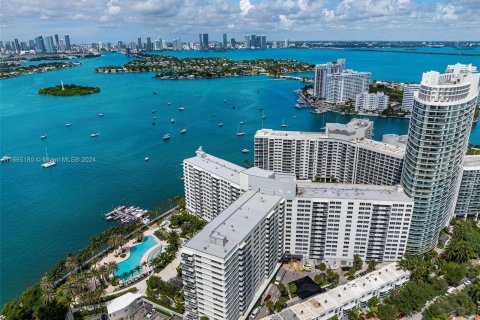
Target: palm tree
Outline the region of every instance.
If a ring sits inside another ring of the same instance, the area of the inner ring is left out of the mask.
[[[55,292],[52,288],[48,288],[43,290],[42,291],[42,299],[45,304],[49,304],[51,302],[55,299]]]
[[[113,261],[109,261],[106,266],[107,269],[110,275],[111,274],[117,272],[119,269],[117,263]]]
[[[110,272],[107,267],[107,265],[104,265],[99,268],[99,273],[100,279],[104,281],[105,282],[107,282],[108,278],[110,274]]]
[[[72,271],[76,270],[76,269],[78,265],[76,258],[72,255],[70,255],[66,258],[65,263],[65,265],[68,270]]]
[[[379,263],[375,260],[370,260],[367,262],[368,266],[368,271],[374,271],[376,267],[378,264]]]
[[[97,264],[101,261],[100,260],[99,258],[95,256],[95,258],[94,256],[91,260],[91,265],[93,269],[96,269],[97,268]]]
[[[467,291],[468,295],[472,298],[473,301],[477,303],[477,305],[480,304],[480,280],[476,280],[472,285],[470,285]]]
[[[40,285],[41,290],[44,291],[55,288],[54,287],[53,282],[49,274],[47,273],[45,273],[41,280]]]

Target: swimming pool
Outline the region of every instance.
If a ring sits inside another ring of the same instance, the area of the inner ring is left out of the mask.
[[[130,256],[124,261],[118,263],[118,271],[115,272],[115,275],[119,277],[124,273],[129,272],[141,264],[142,257],[146,251],[157,244],[157,240],[152,236],[147,236],[141,244],[135,246],[130,249]],[[137,276],[143,272],[143,268],[141,271],[138,271],[124,279],[120,279],[124,281],[129,280],[136,276]]]

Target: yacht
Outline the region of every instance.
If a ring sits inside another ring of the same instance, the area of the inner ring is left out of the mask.
[[[156,110],[154,108],[151,112],[153,113],[151,114],[155,114],[156,112]]]
[[[45,158],[47,161],[42,164],[41,167],[46,168],[48,168],[56,165],[56,163],[53,159],[49,160],[48,154],[47,152],[47,148],[44,150],[46,151],[46,155]]]
[[[171,105],[171,103],[169,102],[167,102],[167,105]]]
[[[245,121],[241,121],[240,124],[241,125],[245,124]]]
[[[216,116],[216,113],[211,113],[211,116],[214,117]]]
[[[42,140],[47,139],[47,137],[46,132],[44,135],[40,136],[41,141]]]
[[[98,133],[94,131],[93,131],[90,136],[93,138],[97,137],[101,134],[99,133]]]
[[[174,123],[175,121],[175,119],[173,118],[171,118],[170,123]]]
[[[65,125],[65,127],[71,127],[72,125],[72,123],[67,122]]]
[[[157,119],[157,117],[155,116],[153,116],[153,120]]]
[[[226,98],[225,100],[224,98],[224,103],[227,102]]]
[[[185,109],[184,107],[181,107],[177,110],[182,111],[186,110]]]
[[[244,149],[243,148],[242,153],[247,154],[245,153],[249,153],[249,149]]]
[[[223,123],[219,123],[218,126],[218,127],[222,127],[223,125]]]
[[[264,108],[260,106],[258,109],[260,111],[262,111]]]
[[[150,161],[149,160],[149,157],[145,157],[144,160],[146,162]]]
[[[240,126],[239,124],[239,127],[238,127],[236,135],[239,136],[244,136],[245,134],[245,132],[241,131],[239,131]]]
[[[102,112],[100,112],[99,115],[99,117],[104,117],[104,113]]]
[[[186,129],[182,129],[180,132],[182,134],[184,134],[188,131]]]
[[[166,134],[163,136],[163,140],[165,141],[169,140],[171,136],[169,135],[171,134]]]
[[[6,155],[4,156],[0,159],[0,160],[3,164],[3,162],[7,162],[11,161],[11,157],[10,157]]]
[[[295,115],[291,117],[294,119],[296,119],[298,117]]]

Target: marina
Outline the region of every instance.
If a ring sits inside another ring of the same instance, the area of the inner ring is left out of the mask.
[[[142,209],[138,207],[122,205],[115,208],[111,211],[105,214],[105,218],[107,221],[118,220],[122,223],[130,223],[134,221],[142,218],[147,212],[147,210]]]

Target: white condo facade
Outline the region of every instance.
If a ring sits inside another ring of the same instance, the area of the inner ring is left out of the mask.
[[[282,232],[284,209],[284,201],[281,196],[254,191],[246,191],[242,196],[212,220],[182,248],[181,258],[182,276],[184,284],[186,319],[198,319],[203,315],[213,320],[237,319],[248,314],[259,297],[279,267],[278,262],[282,254]]]
[[[456,200],[460,185],[463,166],[463,160],[467,149],[478,93],[480,75],[458,67],[452,68],[453,72],[443,74],[433,71],[423,73],[420,90],[414,95],[414,102],[409,127],[405,158],[402,174],[402,182],[406,193],[415,200],[415,206],[408,244],[408,252],[421,254],[427,252],[435,246],[441,229],[448,223],[454,212]]]
[[[465,157],[464,162],[462,176],[455,209],[455,217],[458,219],[469,219],[478,220],[480,217],[480,155],[470,155]]]
[[[385,266],[364,276],[337,287],[325,293],[314,296],[300,303],[289,307],[279,312],[261,319],[264,320],[327,320],[336,316],[340,319],[348,317],[348,312],[357,308],[366,308],[368,301],[374,297],[383,298],[391,291],[398,288],[407,282],[410,277],[409,272],[397,269],[394,263]]]
[[[355,111],[360,112],[381,112],[387,109],[389,101],[389,97],[382,92],[373,93],[363,92],[364,93],[357,94],[355,100]]]
[[[325,100],[332,103],[339,103],[355,99],[357,94],[368,92],[371,73],[367,72],[358,72],[345,69],[345,59],[337,59],[336,61],[323,64],[319,64],[315,66],[314,89],[314,96],[319,99]]]
[[[363,128],[359,124],[351,125],[327,124],[325,133],[300,132],[296,131],[278,131],[266,129],[259,130],[255,135],[255,146],[254,165],[265,170],[270,170],[275,172],[295,174],[298,179],[316,179],[320,181],[327,181],[334,178],[336,182],[383,185],[398,185],[400,181],[403,159],[405,152],[404,146],[384,143],[372,140],[366,137],[371,137],[373,128],[370,124],[365,123]]]
[[[414,95],[414,94],[420,90],[420,84],[409,84],[405,86],[403,95],[402,104],[402,110],[409,112],[411,112],[413,107]]]

